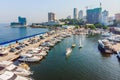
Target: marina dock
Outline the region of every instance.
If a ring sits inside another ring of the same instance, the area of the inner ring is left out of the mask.
[[[96,31],[94,30],[90,31],[90,33],[88,33],[88,30],[83,28],[79,28],[81,29],[68,29],[56,30],[55,32],[55,30],[47,32],[40,33],[29,36],[24,37],[19,39],[14,40],[1,43],[0,44],[0,45],[4,46],[4,44],[5,44],[9,43],[10,44],[9,45],[10,46],[6,46],[0,51],[4,53],[5,53],[6,51],[7,55],[2,56],[1,55],[0,60],[4,60],[11,61],[15,60],[19,58],[21,53],[23,54],[28,53],[26,52],[32,49],[37,48],[42,44],[48,41],[49,42],[53,39],[54,39],[59,36],[61,37],[61,36],[69,34],[69,35],[73,35],[86,34],[90,34],[92,33],[91,32],[95,34],[99,34],[101,33],[100,30]],[[112,52],[117,53],[119,50],[120,52],[120,44],[119,42],[113,43],[110,42],[112,41],[107,41],[105,45],[107,45]],[[19,50],[13,51],[15,52],[10,52],[11,48],[15,48],[21,45],[22,44],[26,45],[26,46]],[[45,37],[42,39],[40,39],[41,34],[43,36]],[[29,41],[33,41],[35,43],[30,43]],[[12,44],[11,45],[10,43],[14,43]],[[22,43],[21,41],[22,39]]]
[[[4,60],[11,61],[15,60],[19,58],[21,53],[25,53],[29,50],[33,48],[36,48],[43,43],[47,41],[51,41],[49,40],[56,38],[54,37],[61,36],[63,34],[71,34],[69,35],[75,34],[75,30],[66,30],[68,29],[63,30],[59,31],[59,30],[53,32],[55,33],[50,34],[52,31],[51,32],[41,33],[29,36],[23,38],[10,41],[2,43],[0,44],[4,46],[4,44],[11,43],[12,41],[13,44],[8,45],[10,46],[5,46],[2,50],[3,52],[6,51],[7,55],[2,56],[1,55],[0,60]],[[12,48],[17,48],[15,47],[20,46],[20,43],[23,44],[23,43],[27,45],[28,46],[26,46],[23,48],[14,52],[10,52],[11,47]],[[38,41],[38,42],[31,44],[30,45],[29,40],[33,40]],[[40,35],[47,36],[43,39],[40,39]],[[81,34],[85,34],[87,32],[81,32]],[[20,40],[24,39],[22,42],[19,42]]]

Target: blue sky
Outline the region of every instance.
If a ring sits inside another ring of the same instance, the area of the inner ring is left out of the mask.
[[[105,9],[109,11],[110,16],[112,16],[116,13],[120,13],[120,0],[1,0],[0,3],[0,23],[9,23],[13,21],[17,21],[17,17],[20,16],[26,17],[29,23],[34,22],[42,22],[47,21],[48,12],[54,12],[56,14],[56,18],[58,19],[61,18],[65,18],[69,15],[73,16],[73,8],[78,8],[78,10],[84,10],[84,15],[85,13],[86,8],[84,7],[88,6],[90,8],[100,7],[99,6],[100,1],[102,4],[103,9]]]

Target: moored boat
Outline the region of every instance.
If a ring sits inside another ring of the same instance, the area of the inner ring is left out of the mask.
[[[24,76],[28,76],[32,74],[32,72],[31,72],[29,67],[27,68],[26,66],[26,69],[20,66],[17,66],[12,63],[14,62],[6,61],[0,61],[0,66],[5,68],[6,71],[11,71],[16,74],[19,75]]]
[[[72,44],[71,48],[72,46],[72,48],[76,47],[76,46],[75,42],[74,44]]]
[[[32,79],[25,77],[17,75],[12,72],[8,71],[5,71],[4,73],[0,75],[0,80],[32,80]]]
[[[102,33],[102,37],[109,37],[113,35],[113,34],[109,32],[104,32],[106,33]]]
[[[30,54],[23,54],[25,55],[21,55],[21,57],[17,60],[25,62],[37,62],[39,61],[44,57],[40,56],[41,57],[34,56]]]
[[[27,70],[30,70],[30,67],[25,63],[20,63],[19,66],[20,67]]]
[[[101,52],[106,53],[113,53],[113,52],[109,47],[105,45],[103,40],[98,40],[98,48]]]
[[[73,51],[72,50],[71,48],[67,48],[66,51],[66,56],[71,55],[69,54]]]
[[[81,42],[81,40],[80,38],[79,48],[82,48],[83,46]]]
[[[120,51],[117,51],[117,57],[120,61]]]
[[[12,65],[6,67],[7,72],[8,71],[11,71],[16,74],[19,75],[24,76],[28,76],[32,74],[33,73],[21,67],[16,66],[12,64]]]

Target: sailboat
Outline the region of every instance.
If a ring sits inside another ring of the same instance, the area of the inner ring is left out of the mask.
[[[75,41],[73,37],[73,42],[74,42],[71,47],[73,48],[76,47]]]
[[[82,48],[83,46],[81,42],[81,38],[80,37],[79,48]]]

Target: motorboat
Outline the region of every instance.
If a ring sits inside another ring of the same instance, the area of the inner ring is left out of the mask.
[[[116,42],[120,42],[120,36],[112,36],[107,38],[109,39],[108,40]]]
[[[7,71],[11,71],[16,74],[19,75],[24,76],[28,76],[32,74],[32,72],[25,69],[21,67],[16,66],[12,64],[12,65],[7,66],[6,69]]]
[[[27,70],[30,70],[30,67],[25,63],[20,63],[19,66],[20,67]]]
[[[13,65],[13,62],[9,61],[0,61],[0,66],[6,67],[10,65]],[[27,70],[30,70],[30,67],[25,63],[20,63],[18,67],[20,67]]]
[[[14,63],[10,61],[0,61],[0,65],[4,67],[8,66]]]
[[[67,38],[68,37],[72,36],[70,34],[66,34]]]
[[[0,61],[0,66],[5,68],[6,71],[11,71],[16,74],[19,75],[24,76],[28,76],[32,74],[32,72],[31,72],[29,67],[25,67],[27,68],[23,67],[14,65],[13,62],[9,61]],[[21,65],[21,64],[20,63],[20,65]],[[27,64],[26,63],[26,65],[27,65]]]
[[[56,37],[56,40],[57,42],[61,42],[61,39],[57,39]]]
[[[109,37],[113,35],[112,33],[106,32],[104,33],[102,33],[102,37]]]
[[[5,67],[1,66],[0,67],[0,75],[4,73],[5,71]]]
[[[72,43],[72,48],[76,47],[76,46],[75,42],[73,45]]]
[[[21,61],[26,62],[36,62],[41,60],[42,58],[43,57],[34,56],[31,54],[25,54],[21,55],[21,57],[17,60]]]
[[[0,75],[0,80],[32,80],[32,79],[25,77],[17,75],[12,72],[8,71],[5,71],[4,73]]]
[[[44,51],[42,51],[38,54],[40,54],[40,56],[46,56],[48,54]]]
[[[8,54],[8,53],[7,49],[6,51],[0,51],[0,56],[4,56]]]
[[[113,53],[113,52],[109,47],[104,44],[105,42],[104,41],[106,40],[98,40],[98,48],[101,52],[106,53]]]
[[[48,45],[51,47],[53,47],[55,44],[51,42],[48,42]]]
[[[120,51],[117,51],[117,57],[120,61]]]
[[[69,54],[73,51],[72,50],[71,48],[67,48],[66,51],[66,56],[71,55]]]
[[[28,56],[30,54],[31,55],[32,54],[34,56],[46,56],[48,51],[50,50],[43,51],[45,50],[39,49],[38,50],[36,49],[28,52],[27,51]],[[25,55],[26,55],[26,54],[25,53]]]

